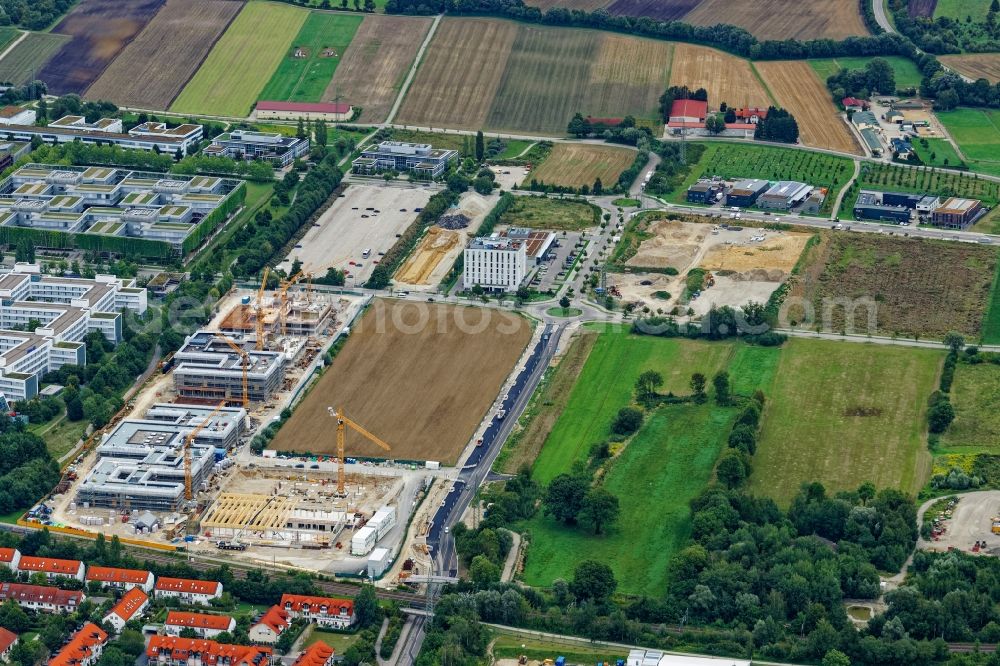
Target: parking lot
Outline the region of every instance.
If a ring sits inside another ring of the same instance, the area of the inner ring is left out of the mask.
[[[319,219],[278,267],[288,270],[296,258],[302,262],[304,269],[318,276],[325,274],[328,268],[335,267],[348,272],[347,285],[360,284],[369,278],[380,256],[392,246],[396,239],[414,219],[433,193],[432,188],[393,184],[351,184],[342,195]],[[362,256],[366,250],[371,250],[368,257]]]
[[[539,265],[530,285],[539,291],[546,291],[557,287],[557,282],[562,282],[567,276],[560,278],[559,274],[566,268],[566,261],[570,254],[580,249],[575,247],[582,234],[577,232],[567,232],[566,234],[558,233],[554,242],[548,253],[553,259],[544,261]]]

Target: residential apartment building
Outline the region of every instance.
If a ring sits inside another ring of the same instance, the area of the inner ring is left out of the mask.
[[[257,622],[250,627],[248,634],[250,640],[256,643],[261,643],[273,645],[277,642],[280,636],[291,624],[291,614],[279,605],[275,605],[268,609]]]
[[[43,612],[68,614],[76,611],[86,597],[82,590],[68,590],[47,586],[17,583],[0,583],[0,602],[12,600],[25,609]]]
[[[0,565],[12,570],[17,570],[17,566],[20,560],[21,555],[18,549],[11,548],[0,548]]]
[[[334,649],[329,646],[324,642],[320,640],[308,647],[297,657],[291,666],[333,666],[337,661]]]
[[[88,622],[76,632],[68,643],[53,657],[48,662],[48,666],[91,666],[99,660],[109,637],[105,631],[93,623]]]
[[[278,605],[290,615],[292,619],[303,618],[322,627],[329,627],[339,629],[349,628],[356,620],[353,603],[351,599],[319,597],[304,595],[284,594]]]
[[[19,638],[17,634],[5,628],[0,627],[0,661],[9,662],[10,655],[13,648],[18,642]]]
[[[103,618],[103,622],[113,627],[116,633],[120,633],[129,621],[140,618],[149,605],[149,597],[142,589],[135,587],[125,593],[121,598]]]
[[[151,636],[147,645],[146,656],[150,665],[157,666],[269,666],[271,662],[272,649],[268,647],[221,644],[205,639],[182,638],[173,636]]]
[[[179,636],[182,630],[189,629],[195,632],[199,638],[210,639],[223,632],[232,632],[237,628],[235,619],[227,615],[222,615],[176,611],[170,611],[164,623],[164,629],[167,635],[174,636]]]
[[[136,588],[148,593],[152,592],[155,578],[152,572],[143,570],[116,568],[92,565],[86,570],[85,583],[97,582],[105,589],[115,589],[127,591]]]
[[[525,279],[527,262],[525,243],[495,234],[489,237],[475,238],[464,251],[463,276],[464,289],[471,289],[477,285],[489,291],[515,291]]]
[[[21,556],[16,570],[29,576],[38,573],[43,573],[48,580],[60,578],[73,578],[84,582],[85,566],[83,562],[78,560],[52,558],[33,556]]]
[[[183,603],[190,604],[208,605],[212,599],[221,598],[223,586],[221,582],[174,578],[160,577],[156,582],[154,589],[156,598],[175,598]]]

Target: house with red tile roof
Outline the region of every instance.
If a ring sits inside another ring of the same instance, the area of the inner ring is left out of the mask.
[[[140,618],[149,605],[149,597],[144,591],[138,588],[132,588],[124,594],[103,619],[107,623],[114,627],[116,633],[120,633],[130,620]]]
[[[211,640],[182,638],[173,636],[161,636],[157,635],[150,638],[146,651],[146,655],[150,664],[162,666],[270,666],[272,649],[268,647],[221,644]]]
[[[97,566],[92,565],[86,570],[85,582],[99,582],[103,588],[126,590],[138,587],[148,594],[153,590],[155,578],[151,571]]]
[[[30,556],[22,556],[18,561],[17,571],[25,573],[29,576],[36,573],[44,573],[49,580],[61,577],[75,578],[80,581],[84,581],[85,566],[81,561],[75,560]]]
[[[310,646],[304,651],[299,656],[293,663],[293,666],[332,666],[335,662],[335,650],[320,640]]]
[[[182,630],[191,629],[197,633],[200,638],[212,638],[220,633],[235,631],[236,623],[233,618],[227,615],[222,615],[176,611],[170,611],[164,624],[165,631],[168,635],[179,636]]]
[[[320,597],[304,595],[284,594],[278,604],[294,618],[304,618],[321,626],[344,629],[350,627],[355,621],[353,601],[349,599]]]
[[[221,582],[174,578],[160,577],[156,582],[154,587],[156,599],[175,598],[184,603],[208,605],[210,601],[221,597],[223,587]]]
[[[0,565],[12,570],[16,570],[21,556],[20,552],[16,549],[12,548],[0,548]]]
[[[257,643],[274,644],[291,623],[291,614],[279,605],[274,605],[257,622],[250,627],[248,635],[251,640]]]
[[[0,627],[0,660],[7,662],[9,659],[10,653],[12,649],[18,642],[18,635],[6,628]]]
[[[37,585],[16,583],[1,583],[0,588],[0,602],[10,599],[15,601],[20,606],[25,609],[54,613],[73,613],[85,599],[84,591],[74,590],[65,590],[53,587]]]
[[[108,633],[93,623],[89,622],[84,625],[58,653],[48,661],[48,666],[90,666],[98,661],[108,640]]]

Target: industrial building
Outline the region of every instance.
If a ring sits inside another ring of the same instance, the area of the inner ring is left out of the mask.
[[[747,179],[735,183],[726,195],[726,205],[742,207],[750,207],[755,205],[759,197],[769,189],[770,185],[767,180],[753,179]]]
[[[36,126],[26,123],[3,123],[2,133],[8,140],[31,141],[36,135],[46,144],[80,142],[88,144],[103,145],[113,144],[123,149],[157,151],[174,156],[178,150],[185,155],[196,148],[203,135],[203,126],[194,124],[184,124],[169,130],[163,123],[144,123],[124,134],[121,119],[103,118],[94,123],[87,123],[82,116],[66,116],[49,123],[47,127]]]
[[[703,179],[690,186],[687,191],[686,200],[691,203],[707,204],[710,205],[716,203],[718,195],[722,194],[724,189],[721,182]]]
[[[245,370],[248,400],[252,402],[266,402],[281,387],[284,376],[286,357],[282,352],[258,351],[244,339],[237,339],[235,343],[245,351],[238,353],[214,332],[200,330],[187,338],[181,348],[175,353],[174,386],[178,395],[183,398],[216,403],[223,401],[234,403],[242,400],[244,375]]]
[[[516,290],[524,280],[526,272],[526,246],[524,242],[502,237],[496,233],[488,237],[474,238],[464,252],[463,275],[463,284],[465,289],[471,289],[477,285],[489,291],[499,291],[503,292]]]
[[[93,280],[42,275],[40,265],[19,263],[11,270],[0,273],[0,392],[10,401],[31,399],[37,395],[41,376],[65,365],[86,365],[85,335],[96,330],[113,343],[120,342],[122,334],[122,308],[141,314],[147,309],[146,291],[137,287],[134,279],[120,279],[112,275],[97,275]],[[40,325],[32,331],[25,330],[32,321]]]
[[[819,214],[826,199],[828,192],[827,188],[815,188],[809,195],[803,203],[800,213],[807,215],[814,215]]]
[[[346,103],[331,103],[327,102],[313,103],[274,101],[257,101],[254,114],[256,120],[322,120],[330,122],[348,122],[352,119],[354,112],[354,107]]]
[[[260,160],[269,162],[278,168],[286,167],[296,159],[305,157],[309,153],[310,146],[309,139],[285,136],[279,133],[266,133],[247,130],[234,130],[219,135],[212,140],[212,144],[203,150],[203,155],[211,157],[226,157],[242,160]]]
[[[525,245],[526,260],[535,265],[540,264],[555,241],[556,236],[554,232],[534,230],[526,228],[510,227],[509,229],[499,232],[499,237],[521,242]]]
[[[77,234],[90,234],[123,238],[136,238],[169,243],[177,254],[183,252],[185,240],[195,232],[201,222],[213,216],[223,216],[236,209],[232,197],[242,197],[245,189],[241,181],[208,176],[181,177],[103,167],[85,167],[30,164],[20,168],[0,184],[0,225]]]
[[[931,212],[931,224],[938,227],[953,229],[962,229],[974,223],[977,218],[986,212],[979,200],[951,197],[942,203]]]
[[[898,222],[909,222],[912,210],[921,197],[917,196],[912,206],[902,205],[909,200],[904,195],[863,190],[859,194],[853,209],[855,218],[862,220],[868,220]]]
[[[805,201],[812,190],[811,186],[804,183],[792,181],[780,181],[775,184],[757,199],[757,207],[774,210],[787,210]]]
[[[432,179],[443,175],[452,161],[457,159],[459,155],[455,150],[434,149],[431,145],[388,141],[383,141],[373,148],[366,148],[352,163],[354,173],[372,175],[390,170],[402,173],[408,173],[421,178]]]

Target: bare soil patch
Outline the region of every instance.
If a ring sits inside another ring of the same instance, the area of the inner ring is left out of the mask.
[[[717,271],[722,270],[739,272],[760,270],[770,272],[776,271],[780,274],[789,274],[795,265],[811,235],[804,233],[777,233],[771,232],[765,235],[765,241],[742,244],[713,245],[700,263],[701,267]]]
[[[699,4],[700,0],[617,0],[607,8],[611,14],[641,17],[645,16],[660,20],[679,20]]]
[[[435,304],[377,300],[352,331],[351,336],[330,367],[272,442],[275,449],[329,454],[336,450],[335,428],[326,407],[335,406],[393,447],[390,454],[359,436],[347,435],[347,455],[416,460],[437,460],[453,464],[472,436],[531,338],[531,324],[520,316],[495,310]]]
[[[647,227],[648,238],[641,243],[637,253],[626,262],[630,266],[656,268],[672,267],[683,273],[700,257],[703,243],[711,231],[711,226],[667,220],[656,220]]]
[[[734,3],[730,0],[704,0],[684,17],[684,21],[695,25],[710,26],[722,23],[744,27],[761,40],[810,39],[828,38],[838,40],[854,35],[868,35],[856,0],[829,0],[819,5],[799,0],[757,0],[753,2]]]

